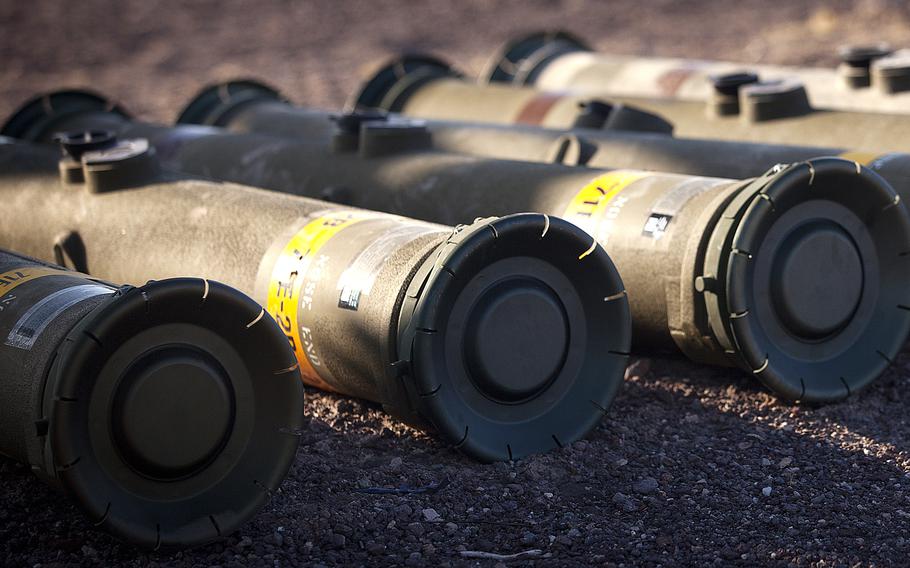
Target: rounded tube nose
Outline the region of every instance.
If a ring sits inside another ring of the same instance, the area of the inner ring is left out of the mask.
[[[419,411],[464,452],[484,461],[516,459],[576,441],[600,421],[622,381],[631,339],[631,316],[622,281],[608,254],[586,232],[562,219],[539,214],[518,214],[473,224],[454,235],[441,249],[424,278],[416,278],[410,288],[424,291],[403,306],[403,314],[412,314],[401,332],[400,357],[410,361],[415,399],[419,400]]]
[[[910,217],[895,191],[881,177],[851,161],[834,158],[823,158],[790,166],[756,180],[731,201],[713,230],[707,248],[703,274],[716,275],[720,285],[704,293],[711,325],[725,349],[735,351],[749,371],[783,398],[816,402],[838,400],[864,387],[878,377],[901,348],[910,328],[909,293],[905,284],[910,276]]]
[[[180,278],[152,282],[139,288],[125,288],[77,324],[63,341],[49,373],[45,406],[48,412],[48,443],[54,469],[50,472],[97,525],[139,546],[156,549],[185,547],[205,543],[236,530],[262,507],[283,480],[295,456],[303,415],[303,392],[297,364],[285,337],[261,307],[242,293],[213,281]]]

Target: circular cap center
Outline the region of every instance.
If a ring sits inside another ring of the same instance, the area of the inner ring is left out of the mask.
[[[782,245],[771,276],[773,298],[777,312],[787,327],[798,335],[809,338],[820,338],[842,329],[849,321],[861,300],[863,285],[863,271],[862,260],[854,243],[844,231],[834,226],[814,226],[794,233]]]
[[[472,378],[479,388],[493,398],[510,402],[522,400],[539,393],[554,378],[564,361],[569,341],[568,324],[563,307],[555,293],[542,283],[529,279],[517,278],[501,282],[488,289],[474,307],[469,317],[465,345],[466,363]]]
[[[115,398],[113,430],[118,446],[126,460],[141,473],[158,478],[176,478],[189,474],[208,463],[222,447],[233,423],[234,397],[224,370],[213,357],[188,347],[165,347],[145,354],[124,373]]]

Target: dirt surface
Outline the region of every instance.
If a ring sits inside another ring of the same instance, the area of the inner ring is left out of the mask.
[[[702,368],[676,359],[635,360],[625,386],[600,426],[583,442],[515,463],[477,465],[425,434],[394,423],[372,405],[311,391],[308,400],[309,421],[295,465],[281,490],[251,523],[221,543],[171,556],[143,553],[94,530],[78,511],[17,464],[0,460],[0,563],[7,566],[60,564],[191,565],[583,565],[906,565],[910,553],[910,429],[906,419],[910,396],[910,353],[905,353],[875,386],[844,403],[818,408],[780,404],[740,372]],[[88,86],[112,95],[145,119],[168,120],[205,82],[245,75],[270,81],[299,102],[337,108],[354,88],[360,73],[384,54],[428,49],[475,73],[498,44],[512,34],[540,27],[568,27],[607,51],[791,63],[833,63],[835,47],[846,41],[909,42],[910,9],[904,2],[850,1],[770,3],[763,1],[614,0],[608,3],[554,2],[307,2],[198,1],[181,5],[151,0],[111,2],[16,2],[0,2],[0,116],[37,92],[67,86]],[[376,494],[372,488],[394,489],[436,487],[424,493]],[[511,560],[474,559],[476,553],[525,554]]]
[[[94,88],[117,99],[142,118],[170,121],[199,88],[210,82],[249,76],[273,83],[297,102],[336,108],[352,93],[361,75],[381,58],[405,51],[429,51],[448,59],[467,72],[478,73],[497,45],[514,35],[536,29],[561,27],[574,31],[600,49],[618,53],[651,54],[797,64],[835,64],[837,46],[847,42],[891,41],[895,46],[910,46],[910,5],[902,0],[849,0],[768,2],[764,0],[612,0],[598,3],[573,0],[510,0],[501,2],[432,0],[414,3],[401,0],[345,1],[331,0],[258,2],[253,0],[196,0],[192,2],[141,0],[60,2],[52,0],[0,0],[0,116],[6,116],[22,101],[40,91],[77,86]]]
[[[877,385],[848,402],[816,409],[780,404],[737,372],[700,369],[683,361],[637,360],[630,366],[627,384],[602,423],[588,438],[563,449],[515,463],[475,464],[425,434],[395,424],[372,405],[319,393],[308,396],[309,421],[291,474],[263,512],[224,542],[172,556],[146,555],[91,529],[81,515],[35,479],[27,469],[6,462],[0,468],[0,555],[7,565],[39,565],[59,563],[149,565],[323,565],[494,566],[498,562],[464,557],[470,551],[504,554],[539,551],[509,565],[761,565],[905,565],[910,551],[910,428],[905,417],[910,398],[910,354],[905,354]],[[372,488],[425,487],[441,484],[441,489],[424,494],[380,495],[364,492]]]

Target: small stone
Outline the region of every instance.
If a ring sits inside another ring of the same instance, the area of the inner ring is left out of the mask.
[[[446,532],[452,533],[457,531],[458,529],[458,525],[454,523],[450,522],[445,523],[445,528]]]
[[[422,513],[425,520],[429,522],[439,522],[441,519],[441,517],[435,509],[431,508],[426,508],[428,509],[423,509]]]
[[[239,548],[244,548],[252,546],[252,540],[249,536],[244,536],[240,541],[237,546]]]
[[[762,493],[765,497],[769,497],[772,493],[772,488],[769,486],[762,488]]]
[[[537,539],[537,535],[535,533],[527,531],[522,534],[521,539],[522,544],[529,545],[535,543]]]
[[[648,373],[651,367],[651,360],[646,358],[639,358],[631,363],[627,368],[625,372],[625,379],[628,380],[632,377],[643,377]]]
[[[771,461],[770,460],[766,458],[762,458],[761,462],[762,466],[766,467],[771,465]]]
[[[346,543],[346,538],[344,535],[337,533],[332,533],[330,538],[332,545],[338,548],[343,548]]]
[[[549,499],[552,498],[553,498],[554,494],[550,492],[545,492],[543,495],[544,497]]]
[[[781,459],[779,463],[778,462],[778,467],[783,469],[787,467],[791,464],[793,460],[789,457],[784,457],[786,458]]]
[[[619,458],[615,463],[616,467],[621,467],[626,465],[629,463],[628,460],[624,458]]]
[[[366,549],[369,554],[373,555],[377,555],[382,554],[385,550],[385,546],[380,543],[373,542],[367,545]]]
[[[397,470],[401,467],[403,462],[402,458],[398,457],[396,457],[391,460],[389,465],[391,469],[396,470]]]
[[[81,546],[81,550],[84,556],[87,556],[92,557],[97,556],[97,550],[92,547],[88,545]]]
[[[637,510],[638,506],[636,502],[628,496],[622,493],[616,493],[613,497],[612,501],[618,505],[623,511],[628,512],[633,512]]]
[[[358,487],[364,489],[362,488],[367,488],[371,486],[371,481],[366,478],[362,478],[357,481],[357,483]]]
[[[634,483],[633,488],[636,493],[647,495],[655,493],[658,489],[658,484],[657,480],[651,477],[646,477]]]
[[[578,538],[581,534],[581,532],[576,528],[572,528],[567,532],[567,536],[570,538]]]
[[[425,530],[423,526],[420,522],[414,522],[407,525],[407,530],[411,533],[418,537],[423,535]]]

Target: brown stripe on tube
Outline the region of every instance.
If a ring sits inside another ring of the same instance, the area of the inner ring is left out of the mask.
[[[515,118],[513,122],[517,124],[540,125],[552,107],[565,96],[559,93],[541,93],[529,101],[520,111]]]

